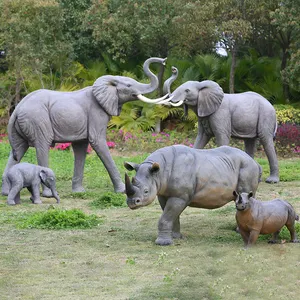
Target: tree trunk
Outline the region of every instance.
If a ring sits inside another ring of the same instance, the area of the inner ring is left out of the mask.
[[[283,92],[285,100],[286,105],[287,104],[291,101],[289,101],[290,97],[290,91],[289,86],[284,80],[283,83]],[[286,68],[287,64],[288,57],[288,53],[287,49],[283,49],[283,52],[281,64],[281,71],[282,71]]]
[[[234,44],[231,48],[232,61],[231,63],[230,74],[229,89],[229,93],[234,93],[235,88],[234,87],[235,67],[236,69],[236,47]]]

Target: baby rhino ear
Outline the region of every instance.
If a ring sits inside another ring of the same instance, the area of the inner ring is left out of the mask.
[[[156,162],[155,161],[149,169],[150,173],[155,173],[159,171],[160,167],[159,163]]]
[[[248,199],[249,198],[253,197],[253,192],[251,190],[248,195]]]

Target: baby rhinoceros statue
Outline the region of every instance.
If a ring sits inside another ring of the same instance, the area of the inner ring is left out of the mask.
[[[276,199],[268,201],[259,201],[254,198],[252,192],[248,193],[243,192],[239,194],[238,192],[234,191],[236,210],[237,208],[236,217],[237,223],[246,249],[254,244],[260,234],[273,234],[273,238],[268,243],[277,243],[279,233],[284,225],[288,228],[291,236],[291,242],[300,242],[297,239],[294,226],[295,220],[299,220],[299,217],[296,213],[291,204],[286,201],[280,199]]]
[[[233,200],[232,188],[236,188],[240,192],[247,191],[248,187],[255,192],[259,184],[261,173],[261,167],[246,153],[238,149],[227,146],[222,146],[218,148],[207,150],[200,150],[181,145],[176,145],[162,148],[152,153],[145,161],[140,164],[125,162],[124,164],[127,169],[136,171],[136,175],[130,183],[129,175],[125,174],[125,180],[127,199],[127,204],[132,210],[150,204],[157,196],[163,212],[158,224],[158,236],[155,242],[159,245],[168,245],[172,244],[174,238],[181,238],[179,216],[187,206],[210,209],[218,208]]]
[[[40,187],[41,183],[48,187],[52,192],[53,197],[57,200],[57,203],[59,203],[60,199],[56,190],[56,186],[55,175],[53,171],[49,168],[36,165],[23,162],[25,163],[19,163],[13,166],[8,170],[7,177],[9,185],[9,190],[7,202],[10,205],[20,204],[20,192],[25,186],[31,194],[31,200],[34,204],[38,204],[42,203],[40,197]]]

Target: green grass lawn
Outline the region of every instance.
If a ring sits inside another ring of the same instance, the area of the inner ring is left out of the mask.
[[[61,205],[55,204],[55,199],[42,198],[43,205],[31,205],[28,192],[24,190],[21,195],[21,204],[13,207],[6,204],[6,197],[0,195],[0,299],[181,299],[298,299],[300,292],[300,244],[292,244],[285,242],[290,238],[286,229],[281,234],[282,244],[267,245],[268,236],[260,236],[255,246],[247,251],[243,250],[242,238],[235,231],[235,209],[232,202],[217,210],[188,208],[182,213],[181,226],[185,239],[175,241],[174,245],[167,247],[158,246],[154,244],[157,234],[157,223],[162,211],[157,201],[147,207],[132,211],[125,205],[125,195],[123,206],[103,208],[97,204],[104,200],[103,196],[112,195],[113,188],[106,170],[94,153],[87,156],[84,181],[86,193],[71,193],[71,183],[73,168],[73,152],[52,150],[50,157],[50,167],[55,171],[57,178],[57,188],[61,198]],[[28,229],[20,227],[20,222],[25,218],[39,212],[46,212],[54,207],[67,210],[79,209],[89,216],[97,215],[100,221],[90,229],[68,229],[54,230],[32,228]],[[256,197],[263,200],[279,197],[289,201],[300,214],[300,158],[279,159],[281,183],[272,185],[261,182]],[[122,163],[126,160],[140,162],[148,155],[120,156],[114,153],[114,159],[123,177],[125,170]],[[6,164],[9,148],[7,144],[1,143],[0,148],[0,168],[1,174]],[[268,164],[266,158],[261,158],[257,161],[264,167],[263,180],[268,176]],[[36,163],[34,151],[31,149],[23,160]],[[297,230],[300,237],[300,226],[297,222]]]

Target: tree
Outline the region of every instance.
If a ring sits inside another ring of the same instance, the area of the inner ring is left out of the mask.
[[[92,30],[94,40],[98,44],[101,51],[109,53],[113,58],[121,61],[130,60],[140,61],[149,56],[155,56],[166,57],[174,45],[172,43],[173,28],[171,21],[175,13],[173,1],[169,0],[155,0],[151,1],[143,0],[129,0],[125,1],[117,0],[110,0],[100,1],[94,0],[92,5],[87,13],[87,17],[85,22],[86,28]]]
[[[72,51],[71,47],[65,40],[62,30],[62,12],[57,2],[53,0],[40,1],[38,0],[18,0],[12,1],[6,0],[2,0],[0,4],[0,26],[1,30],[0,35],[0,39],[5,50],[10,76],[14,78],[15,82],[15,90],[11,104],[15,105],[21,100],[21,90],[24,85],[26,76],[37,77],[40,82],[40,87],[45,87],[43,75],[45,72],[50,73],[51,79],[54,69],[62,71],[64,64],[69,63],[69,56]],[[50,88],[54,88],[53,84],[50,84]]]
[[[299,77],[300,73],[300,66],[299,62],[300,56],[300,52],[299,48],[300,42],[300,5],[299,1],[289,0],[281,1],[279,7],[272,12],[271,11],[272,25],[275,27],[277,40],[282,50],[282,61],[281,66],[282,74],[285,80],[284,85],[284,89],[285,97],[288,101],[290,97],[289,88],[288,83],[292,85],[296,90],[300,91],[300,81]]]

